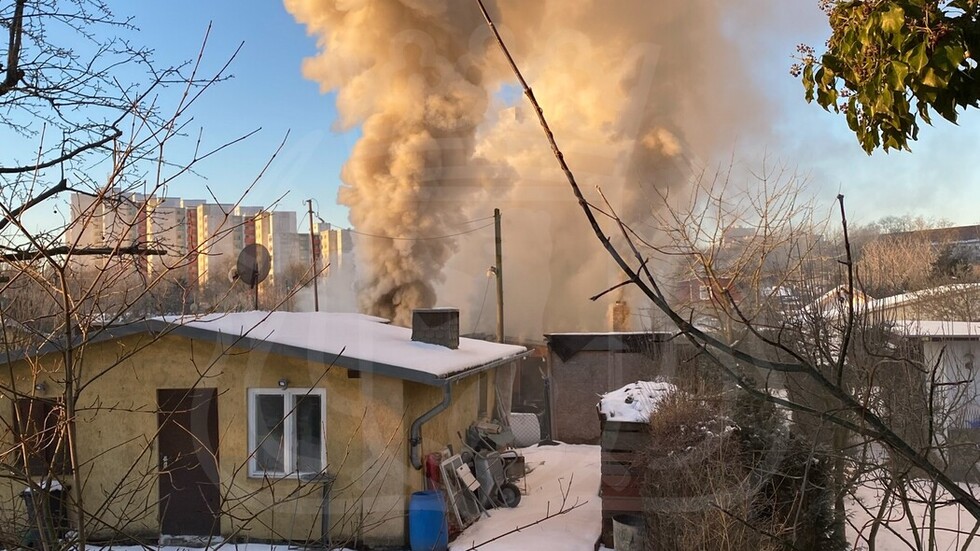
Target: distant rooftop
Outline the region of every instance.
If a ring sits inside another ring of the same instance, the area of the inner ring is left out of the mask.
[[[980,322],[921,320],[897,320],[894,325],[894,330],[906,336],[917,337],[930,337],[936,339],[961,339],[980,340]]]
[[[980,225],[970,225],[942,228],[936,228],[884,234],[881,238],[890,240],[907,238],[914,239],[923,239],[936,244],[941,243],[955,243],[980,242]]]
[[[867,307],[869,311],[877,311],[883,309],[890,308],[912,303],[923,300],[937,298],[944,298],[970,292],[980,291],[980,283],[967,283],[963,284],[953,284],[887,297],[869,301]]]

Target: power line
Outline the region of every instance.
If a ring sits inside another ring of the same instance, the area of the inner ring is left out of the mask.
[[[466,221],[455,225],[457,226],[461,226],[469,224],[487,220],[491,220],[494,219],[494,218],[495,217],[492,215],[488,216]]]
[[[352,233],[358,235],[375,238],[396,240],[415,241],[420,241],[442,239],[454,237],[471,233],[493,226],[495,224],[491,223],[487,224],[468,230],[452,234],[437,236],[410,237],[392,236],[364,233],[353,229],[347,230]],[[465,223],[470,223],[481,220],[475,220]]]

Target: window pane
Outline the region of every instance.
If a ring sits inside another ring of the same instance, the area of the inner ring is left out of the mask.
[[[294,430],[296,437],[296,470],[301,473],[310,473],[319,472],[322,468],[321,460],[322,454],[321,397],[317,395],[297,395],[294,416],[295,421]]]
[[[283,446],[284,432],[283,416],[284,408],[284,395],[260,394],[255,396],[254,422],[257,448],[254,452],[258,471],[285,472],[284,463],[284,450]]]

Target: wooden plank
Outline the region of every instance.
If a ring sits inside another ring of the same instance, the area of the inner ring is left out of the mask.
[[[601,450],[600,458],[602,462],[606,463],[615,464],[629,465],[633,464],[637,455],[634,451],[619,451]]]
[[[643,469],[639,466],[628,464],[608,462],[602,462],[600,465],[600,471],[602,475],[606,475],[623,476],[627,475],[637,477],[641,476]]]
[[[601,440],[601,445],[602,449],[610,451],[634,451],[646,448],[649,444],[649,435],[644,432],[617,432],[607,431],[602,433]]]
[[[603,432],[609,431],[612,432],[636,432],[649,433],[649,423],[624,422],[606,421],[602,428]]]
[[[633,464],[641,453],[640,451],[636,451],[622,450],[618,451],[608,450],[601,450],[600,457],[601,461],[610,463],[629,464]]]
[[[622,513],[639,513],[643,511],[643,498],[635,496],[602,496],[602,514],[603,518],[611,518],[612,515]]]
[[[600,495],[605,503],[606,498],[636,497],[640,497],[640,489],[638,481],[619,480],[607,482],[604,478],[600,485]]]
[[[625,423],[603,419],[601,441],[601,471],[600,490],[602,526],[601,539],[605,546],[612,548],[612,516],[624,513],[641,513],[644,509],[639,487],[641,466],[633,465],[637,457],[636,451],[644,449],[649,445],[649,425],[645,423]]]
[[[618,487],[637,486],[641,481],[641,477],[630,474],[626,474],[622,475],[601,475],[601,484],[613,487]]]

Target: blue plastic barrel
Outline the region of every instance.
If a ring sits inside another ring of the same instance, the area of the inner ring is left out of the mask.
[[[410,545],[412,551],[446,551],[448,546],[448,526],[446,518],[446,509],[441,493],[437,491],[414,492],[411,496],[409,506],[409,527]]]

